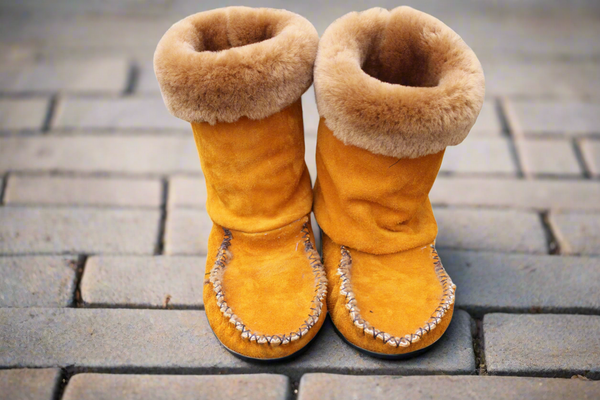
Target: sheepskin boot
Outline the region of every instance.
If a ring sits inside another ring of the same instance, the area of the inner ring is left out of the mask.
[[[288,357],[306,346],[320,328],[326,315],[326,277],[315,245],[309,218],[313,199],[309,174],[304,161],[304,135],[300,97],[312,83],[313,66],[318,44],[318,33],[305,18],[284,10],[232,7],[194,14],[173,25],[159,42],[154,59],[154,68],[166,106],[172,114],[191,123],[207,187],[207,211],[214,224],[209,237],[203,296],[207,319],[216,336],[227,349],[243,358],[269,360]]]
[[[408,7],[400,7],[390,11],[378,8],[359,13],[350,13],[334,22],[322,36],[315,65],[315,91],[321,119],[318,132],[317,151],[317,176],[314,207],[316,218],[323,231],[323,259],[329,283],[328,309],[336,328],[350,344],[375,356],[397,358],[413,355],[436,342],[447,328],[453,313],[455,286],[444,269],[435,249],[437,227],[428,196],[441,164],[445,146],[458,144],[465,138],[478,116],[484,97],[484,78],[480,63],[472,51],[457,34],[437,19]]]

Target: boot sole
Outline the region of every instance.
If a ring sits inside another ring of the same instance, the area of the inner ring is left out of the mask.
[[[340,332],[332,321],[332,324],[337,335],[347,344],[351,347],[362,353],[375,358],[387,360],[405,360],[410,359],[416,357],[425,353],[435,346],[439,339],[435,342],[428,346],[422,349],[417,350],[412,352],[400,354],[392,354],[373,352],[362,348],[354,344],[347,340],[341,332]]]

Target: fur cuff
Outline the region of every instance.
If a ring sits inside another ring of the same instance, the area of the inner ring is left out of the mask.
[[[174,24],[161,39],[154,55],[154,69],[166,106],[174,116],[190,122],[207,122],[213,125],[218,122],[234,122],[243,117],[257,120],[270,116],[295,102],[312,83],[313,67],[318,45],[318,34],[310,22],[298,15],[288,11],[262,8],[228,7],[192,15]]]
[[[352,12],[335,21],[325,32],[320,42],[315,68],[315,90],[319,112],[336,137],[346,144],[353,145],[378,154],[400,158],[414,158],[439,152],[447,146],[459,144],[466,136],[475,122],[483,103],[485,87],[481,65],[474,53],[456,33],[436,18],[408,7],[399,7],[391,11],[376,8],[360,13]]]

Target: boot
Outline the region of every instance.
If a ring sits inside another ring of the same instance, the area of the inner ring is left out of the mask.
[[[480,63],[472,51],[457,34],[437,19],[408,7],[400,7],[390,11],[378,8],[359,13],[350,13],[334,22],[321,37],[315,68],[315,90],[320,117],[316,154],[317,168],[314,209],[316,218],[323,231],[323,259],[329,283],[328,309],[336,328],[346,341],[369,354],[385,358],[401,358],[416,354],[438,340],[447,328],[453,313],[455,286],[445,271],[435,249],[437,227],[428,195],[441,165],[445,147],[458,144],[465,138],[478,116],[484,97],[484,79]]]
[[[308,21],[296,14],[281,10],[232,7],[192,15],[173,25],[159,42],[154,59],[155,71],[166,106],[172,114],[191,123],[207,187],[207,211],[214,224],[209,239],[203,298],[207,317],[216,336],[227,349],[243,358],[266,360],[285,358],[297,352],[309,343],[321,326],[326,314],[326,277],[315,246],[309,218],[312,202],[310,177],[304,161],[304,135],[300,97],[312,83],[313,65],[318,44],[318,33]]]

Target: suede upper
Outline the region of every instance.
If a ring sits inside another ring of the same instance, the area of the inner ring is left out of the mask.
[[[301,103],[299,99],[280,112],[258,121],[244,117],[233,123],[191,123],[207,187],[207,211],[215,224],[209,238],[205,285],[203,294],[206,312],[212,328],[221,342],[232,351],[247,357],[263,359],[283,358],[299,350],[314,336],[323,322],[326,312],[325,298],[326,288],[325,274],[317,252],[314,248],[314,240],[307,215],[311,212],[312,193],[308,171],[304,159],[304,142]]]
[[[211,125],[207,123],[193,123],[192,126],[207,186],[207,211],[213,221],[224,227],[249,233],[268,231],[284,226],[305,216],[310,213],[312,204],[312,193],[309,174],[304,159],[304,137],[301,102],[299,98],[295,103],[278,113],[259,121],[251,120],[245,117],[234,123]]]
[[[168,109],[174,116],[190,122],[207,122],[214,125],[218,122],[234,122],[244,117],[256,120],[270,116],[295,102],[312,84],[314,62],[318,44],[318,34],[310,22],[295,13],[277,9],[238,7],[228,7],[192,15],[174,24],[161,39],[154,54],[154,68],[164,101]]]
[[[414,158],[441,152],[446,146],[459,144],[467,135],[478,115],[484,100],[484,77],[480,63],[473,52],[456,33],[436,18],[408,7],[399,7],[389,11],[377,7],[360,13],[352,12],[340,18],[330,25],[321,38],[315,66],[315,91],[319,112],[327,125],[342,142],[368,150],[373,153],[399,158]]]
[[[441,164],[444,151],[414,159],[399,159],[375,154],[358,147],[341,143],[322,120],[319,126],[317,145],[317,165],[318,175],[315,187],[314,214],[323,231],[323,258],[329,284],[328,309],[335,326],[349,342],[363,349],[383,355],[397,355],[409,353],[425,348],[435,342],[447,328],[453,312],[454,287],[442,267],[433,245],[437,232],[437,226],[428,196]]]
[[[444,151],[416,159],[400,159],[374,154],[359,147],[343,144],[327,126],[323,118],[319,126],[316,157],[318,174],[314,191],[314,213],[321,228],[337,243],[371,254],[390,254],[433,243],[437,234],[437,226],[428,197],[429,192],[434,182],[442,162]]]

